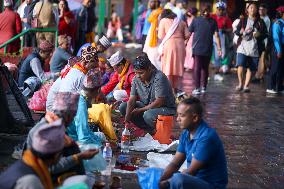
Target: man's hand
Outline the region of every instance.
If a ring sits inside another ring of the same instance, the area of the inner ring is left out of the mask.
[[[187,169],[183,169],[182,172],[184,174],[189,174],[189,170]]]
[[[258,38],[260,36],[260,32],[253,32],[253,36],[254,38]]]
[[[91,149],[84,151],[78,154],[79,161],[80,160],[85,160],[93,158],[95,155],[99,153],[99,149]]]
[[[164,189],[169,188],[169,181],[167,180],[163,181],[160,181],[159,183],[159,187],[160,189]]]
[[[277,58],[280,59],[282,58],[282,53],[277,53]]]
[[[221,57],[222,57],[222,49],[218,49],[218,56]]]
[[[144,112],[145,111],[141,108],[136,108],[132,111],[132,115],[135,116],[136,116]]]
[[[26,18],[22,18],[22,22],[27,23],[28,21],[28,19]]]

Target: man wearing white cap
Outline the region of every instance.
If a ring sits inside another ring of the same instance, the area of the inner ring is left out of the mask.
[[[110,80],[106,85],[101,88],[102,93],[106,95],[113,91],[113,95],[116,100],[118,101],[122,101],[127,100],[130,95],[131,86],[132,80],[135,75],[135,73],[133,69],[133,65],[127,60],[123,57],[121,52],[117,51],[116,53],[112,55],[108,60],[107,58],[108,61],[114,69],[115,71],[114,75],[110,78]]]
[[[112,46],[111,42],[110,41],[107,37],[103,35],[97,42],[98,43],[93,42],[95,43],[86,43],[80,47],[80,48],[77,53],[77,56],[80,56],[81,54],[81,52],[84,47],[91,46],[97,48],[98,53],[102,53],[108,49],[108,48]]]

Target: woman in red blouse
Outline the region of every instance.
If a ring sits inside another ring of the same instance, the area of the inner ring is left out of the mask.
[[[73,49],[75,44],[74,44],[76,37],[76,33],[77,27],[75,17],[73,13],[70,10],[68,6],[68,2],[65,0],[60,0],[59,3],[59,25],[58,27],[59,35],[66,35],[71,37],[72,41],[73,42],[71,42]]]

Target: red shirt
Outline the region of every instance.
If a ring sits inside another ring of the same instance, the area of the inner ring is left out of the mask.
[[[0,44],[2,44],[4,43],[13,37],[18,34],[22,31],[22,25],[20,17],[17,13],[12,10],[8,8],[6,8],[0,15]],[[7,52],[9,53],[16,52],[19,50],[20,46],[20,40],[18,39],[11,43],[7,47]],[[4,51],[4,49],[3,47],[0,51]]]
[[[219,29],[232,29],[232,23],[231,19],[227,16],[218,16],[215,14],[210,16],[212,17],[210,18],[212,18],[217,22],[218,28]]]

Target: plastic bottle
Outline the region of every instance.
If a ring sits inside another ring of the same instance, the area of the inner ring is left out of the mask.
[[[106,143],[106,145],[103,150],[103,156],[106,161],[107,165],[106,168],[107,169],[103,171],[103,175],[107,175],[107,176],[111,175],[111,171],[112,167],[111,165],[112,157],[112,150],[110,144],[111,143]]]
[[[121,152],[124,153],[129,153],[130,141],[130,133],[126,124],[123,133],[122,131],[121,146]]]

